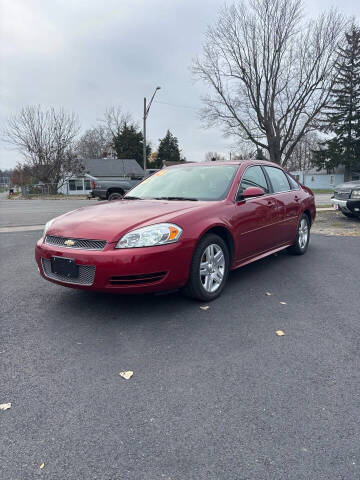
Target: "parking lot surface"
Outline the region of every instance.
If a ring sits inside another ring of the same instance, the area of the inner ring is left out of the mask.
[[[47,282],[39,276],[33,257],[33,249],[40,232],[1,233],[1,333],[0,356],[1,368],[0,403],[13,402],[10,410],[0,411],[0,478],[8,480],[58,479],[197,480],[283,479],[306,480],[360,479],[359,411],[360,407],[359,330],[360,300],[359,296],[360,238],[313,235],[308,253],[303,257],[292,257],[285,253],[272,256],[232,273],[224,295],[203,310],[201,305],[180,295],[125,297],[90,293],[63,288]],[[124,380],[118,374],[125,369],[135,371],[131,380]],[[282,329],[286,335],[278,337],[275,332]]]

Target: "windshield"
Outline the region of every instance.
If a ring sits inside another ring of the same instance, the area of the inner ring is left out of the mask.
[[[146,179],[129,192],[129,198],[150,199],[187,200],[203,200],[210,201],[221,200],[225,198],[229,190],[238,166],[234,165],[193,166],[185,166],[161,170]]]

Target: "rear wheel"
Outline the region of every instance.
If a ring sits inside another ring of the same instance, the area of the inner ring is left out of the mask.
[[[185,294],[202,301],[209,301],[218,297],[222,292],[225,286],[228,275],[230,258],[228,248],[224,240],[216,234],[207,234],[201,239],[196,248],[192,259],[189,280],[185,290]]]
[[[118,192],[115,192],[111,193],[108,197],[108,199],[109,201],[121,199],[123,195],[123,193]]]
[[[308,248],[310,237],[310,222],[308,216],[305,214],[303,214],[300,219],[298,226],[296,238],[294,244],[289,247],[288,251],[292,254],[297,255],[301,255],[305,254]]]

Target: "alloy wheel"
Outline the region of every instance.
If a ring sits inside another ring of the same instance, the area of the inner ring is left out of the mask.
[[[299,248],[304,249],[307,243],[309,234],[309,230],[308,223],[305,218],[302,218],[299,227],[298,232],[298,236]]]
[[[222,248],[217,244],[211,244],[206,247],[201,257],[200,267],[199,271],[201,284],[206,292],[211,293],[215,292],[221,285],[223,281],[225,273],[225,256]]]

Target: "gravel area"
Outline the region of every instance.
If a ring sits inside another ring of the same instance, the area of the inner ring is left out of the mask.
[[[325,211],[319,211],[318,209],[315,222],[312,228],[312,233],[318,233],[328,235],[353,236],[360,236],[360,219],[354,218],[349,218],[343,215],[342,213],[335,210]]]

